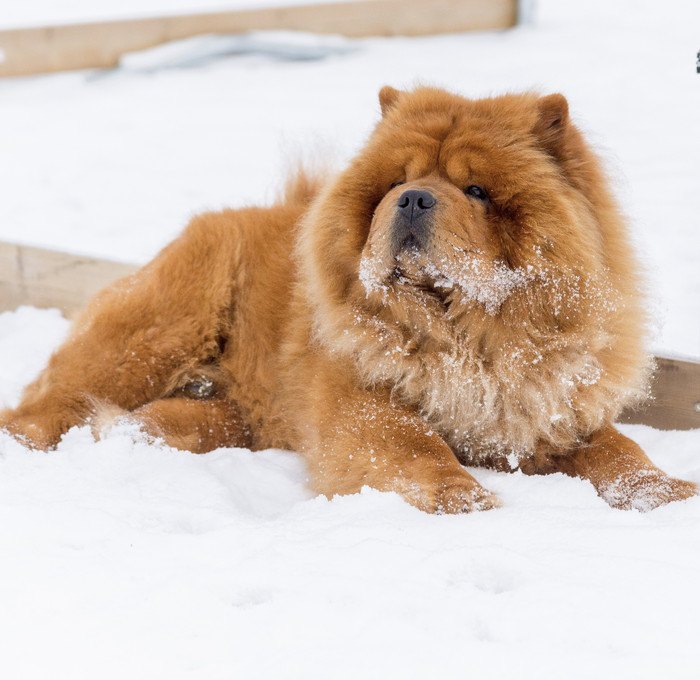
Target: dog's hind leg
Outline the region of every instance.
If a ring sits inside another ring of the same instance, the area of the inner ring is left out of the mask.
[[[82,423],[93,411],[95,402],[107,402],[130,411],[170,393],[174,376],[185,374],[193,368],[216,361],[231,323],[232,303],[236,293],[240,240],[237,212],[204,214],[195,219],[179,238],[169,245],[149,264],[134,275],[121,280],[97,295],[77,320],[68,339],[53,355],[47,368],[25,391],[18,408],[0,413],[0,426],[38,448],[52,447],[71,426]]]
[[[92,427],[98,435],[102,434],[110,424],[121,418],[138,424],[143,431],[154,438],[162,439],[166,444],[174,448],[195,453],[205,453],[220,447],[249,447],[251,442],[250,433],[236,404],[224,399],[211,399],[201,400],[184,397],[173,397],[154,401],[139,408],[132,412],[121,412],[107,406],[98,410]]]

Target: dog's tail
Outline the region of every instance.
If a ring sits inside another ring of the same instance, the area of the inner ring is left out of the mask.
[[[300,165],[297,169],[290,173],[285,183],[281,201],[288,204],[301,205],[307,206],[317,196],[325,181],[320,171],[312,172]]]

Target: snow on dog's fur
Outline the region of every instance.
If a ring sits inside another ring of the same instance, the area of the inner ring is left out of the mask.
[[[300,172],[276,206],[203,215],[139,274],[108,289],[93,302],[16,411],[4,414],[5,426],[41,446],[51,446],[68,427],[87,418],[98,401],[127,409],[148,431],[175,446],[201,452],[223,445],[293,447],[306,457],[315,489],[328,495],[358,491],[364,485],[398,492],[418,507],[433,511],[457,512],[494,507],[500,502],[463,469],[458,461],[538,472],[559,470],[587,478],[616,507],[650,507],[694,494],[694,485],[667,477],[611,425],[622,408],[644,398],[651,364],[645,350],[646,322],[638,265],[630,248],[626,227],[597,160],[570,119],[564,96],[525,94],[473,101],[429,87],[407,93],[385,87],[379,95],[383,116],[367,144],[345,170],[324,185]]]

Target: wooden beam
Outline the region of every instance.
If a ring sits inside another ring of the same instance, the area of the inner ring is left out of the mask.
[[[137,269],[136,265],[118,263],[50,250],[0,242],[0,311],[14,309],[20,305],[30,305],[38,307],[57,307],[67,316],[73,316],[99,290],[116,279],[131,273]]]
[[[119,263],[44,249],[0,242],[0,311],[14,309],[21,304],[39,307],[57,307],[70,317],[80,310],[97,291],[117,279],[137,271],[137,265]],[[654,398],[641,408],[624,412],[619,422],[646,424],[661,430],[676,429],[683,430],[700,428],[700,362],[657,357],[658,368],[652,387]]]
[[[684,430],[700,428],[700,362],[663,357],[656,357],[657,366],[652,385],[653,399],[641,408],[624,412],[620,418],[620,422],[645,424],[661,430]]]
[[[240,33],[257,30],[290,30],[337,34],[353,37],[384,36],[414,36],[474,30],[494,30],[513,26],[517,19],[517,0],[368,0],[243,10],[17,29],[0,31],[0,76],[18,76],[75,69],[115,67],[124,53],[148,48],[170,41],[206,34]]]

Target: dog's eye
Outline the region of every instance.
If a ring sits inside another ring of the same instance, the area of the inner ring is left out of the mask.
[[[485,189],[477,185],[469,185],[464,191],[465,195],[473,197],[481,201],[487,201],[489,198],[488,194]]]
[[[393,189],[405,183],[405,181],[401,180],[399,180],[392,183],[391,182],[390,189]]]

